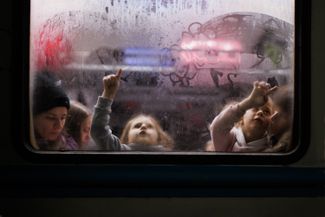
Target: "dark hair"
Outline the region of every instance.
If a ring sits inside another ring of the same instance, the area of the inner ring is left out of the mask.
[[[71,136],[72,136],[75,141],[80,145],[81,141],[80,140],[80,128],[83,121],[92,114],[90,110],[84,105],[76,101],[71,101],[71,106],[68,115],[65,125],[66,132]]]
[[[33,105],[32,110],[34,116],[49,110],[56,107],[66,107],[68,110],[70,107],[69,98],[61,86],[61,81],[57,78],[53,72],[45,71],[37,72],[34,79],[33,88],[32,101]]]

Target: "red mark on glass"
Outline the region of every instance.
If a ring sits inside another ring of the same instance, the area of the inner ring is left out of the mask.
[[[36,58],[37,56],[36,63],[37,70],[48,69],[55,70],[59,69],[64,65],[70,63],[72,58],[71,57],[72,46],[70,41],[66,38],[64,36],[62,32],[55,35],[54,36],[48,32],[41,31],[39,39],[37,43]]]

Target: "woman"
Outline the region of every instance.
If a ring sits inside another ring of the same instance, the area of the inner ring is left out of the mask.
[[[67,136],[67,134],[63,132],[64,127],[70,105],[69,99],[67,95],[60,85],[60,81],[55,77],[53,73],[45,71],[46,72],[40,72],[36,74],[33,86],[33,93],[32,98],[33,122],[35,142],[34,147],[40,150],[58,150],[62,151],[69,150],[75,150],[79,149],[78,145],[72,138]]]

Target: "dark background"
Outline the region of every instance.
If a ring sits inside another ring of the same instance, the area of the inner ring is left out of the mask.
[[[13,51],[15,42],[13,39],[16,32],[14,28],[12,13],[16,6],[9,0],[0,2],[0,30],[1,56],[0,61],[1,83],[0,87],[1,99],[1,108],[0,179],[0,186],[0,217],[21,216],[227,216],[231,217],[240,216],[244,217],[255,216],[288,216],[325,217],[324,179],[325,155],[324,151],[325,123],[325,102],[324,98],[325,70],[324,51],[325,29],[325,2],[321,0],[312,0],[311,73],[312,84],[311,89],[312,94],[311,103],[311,144],[305,157],[295,164],[285,167],[303,167],[312,170],[303,177],[292,177],[290,173],[285,178],[286,169],[277,177],[283,181],[288,180],[282,189],[276,184],[264,187],[255,182],[244,190],[230,185],[223,188],[203,187],[204,181],[199,184],[202,188],[195,188],[195,183],[189,184],[184,181],[184,188],[160,187],[153,184],[154,188],[148,188],[134,181],[131,189],[121,185],[110,191],[101,190],[100,186],[94,186],[95,181],[87,183],[87,179],[82,185],[78,185],[78,179],[67,180],[68,186],[74,181],[79,190],[65,189],[63,177],[45,177],[52,171],[48,171],[49,167],[44,166],[43,170],[38,170],[34,173],[29,173],[29,168],[36,166],[17,153],[13,146],[16,126],[14,108],[16,98],[11,92],[21,83],[17,80],[20,72],[14,71]],[[15,177],[22,177],[17,173],[24,173],[29,182],[24,183],[24,180],[16,180]],[[200,178],[208,181],[209,177],[198,177],[189,180],[200,182]],[[132,184],[132,179],[137,176],[125,176]],[[38,182],[38,179],[48,181],[48,184]],[[96,188],[96,194],[90,193]],[[151,178],[153,182],[159,178]],[[294,187],[289,188],[291,182]],[[8,183],[10,180],[17,183]],[[93,167],[87,167],[89,171]],[[238,178],[238,182],[244,181]],[[60,184],[55,184],[57,180]],[[193,191],[190,190],[193,185]]]

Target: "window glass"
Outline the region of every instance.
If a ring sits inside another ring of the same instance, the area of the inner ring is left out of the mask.
[[[292,150],[291,134],[293,106],[294,62],[294,0],[112,0],[108,1],[100,0],[31,0],[30,27],[30,77],[32,129],[32,145],[35,150],[54,151],[88,150],[97,151],[136,151],[213,153],[218,152],[271,152],[282,153]]]

